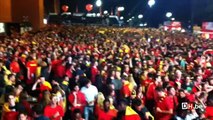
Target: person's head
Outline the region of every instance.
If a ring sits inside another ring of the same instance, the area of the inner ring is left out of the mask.
[[[80,109],[76,109],[73,111],[74,115],[74,120],[81,120],[82,119],[82,115]]]
[[[34,117],[36,118],[42,115],[43,115],[43,110],[44,112],[43,106],[40,104],[36,104],[35,107],[34,105],[32,109],[34,113]]]
[[[176,94],[175,88],[171,86],[169,86],[168,88],[167,86],[167,91],[170,95],[175,96]]]
[[[179,92],[179,97],[181,98],[185,98],[186,96],[186,94],[184,90],[182,89],[180,89]]]
[[[20,112],[18,118],[18,120],[27,120],[27,118],[28,116],[26,112]]]
[[[15,75],[13,74],[9,74],[8,76],[8,80],[12,82],[13,83],[15,83]]]
[[[80,89],[78,84],[76,82],[73,89],[73,90],[77,92],[80,90],[78,89]]]
[[[57,95],[53,94],[51,96],[51,105],[57,105],[58,103],[58,99]]]
[[[40,77],[41,83],[45,82],[45,77],[41,76]]]
[[[213,106],[213,91],[212,91],[208,93],[207,102],[207,106]]]
[[[125,99],[121,99],[118,104],[118,107],[119,111],[125,111],[127,106],[127,100]]]
[[[155,80],[156,87],[157,86],[162,86],[162,81],[161,76],[156,75]]]
[[[15,105],[15,98],[14,94],[10,93],[12,94],[8,94],[7,96],[7,100],[10,106],[11,104],[12,106]]]
[[[23,91],[24,87],[25,86],[21,84],[17,84],[15,88],[15,95],[18,96],[19,96],[22,91]]]
[[[156,89],[155,89],[158,96],[160,98],[165,96],[165,93],[163,87],[156,87]]]
[[[69,81],[69,77],[67,76],[65,76],[64,79],[65,81]]]
[[[132,104],[132,105],[136,110],[141,111],[142,107],[142,101],[140,99],[136,98],[137,99],[133,99]]]
[[[111,103],[110,105],[110,100],[109,99],[105,99],[103,102],[104,111],[107,111],[105,112],[109,111],[110,107]]]
[[[85,82],[85,85],[88,89],[91,85],[91,82],[88,78]]]

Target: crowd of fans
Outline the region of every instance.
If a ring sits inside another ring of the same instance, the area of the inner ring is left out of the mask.
[[[212,74],[213,58],[213,41],[203,39],[198,36],[194,36],[187,33],[175,33],[163,31],[159,29],[116,28],[112,27],[84,26],[57,26],[52,25],[35,32],[28,32],[20,35],[13,31],[12,35],[0,40],[0,90],[2,111],[1,116],[3,120],[63,120],[141,120],[191,120],[195,119],[200,120],[213,120],[213,78]]]

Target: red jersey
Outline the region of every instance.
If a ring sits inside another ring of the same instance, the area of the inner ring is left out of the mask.
[[[75,102],[75,99],[77,104],[81,104],[81,106],[72,106],[71,110],[73,111],[73,110],[77,108],[81,110],[83,113],[84,105],[86,105],[86,98],[84,94],[82,92],[78,91],[76,94],[76,97],[73,92],[70,93],[68,98],[71,105]]]
[[[37,69],[37,65],[38,66],[36,61],[34,60],[30,61],[27,62],[27,67],[29,70],[30,75],[33,74],[35,74]]]
[[[208,106],[206,107],[205,116],[207,118],[209,118],[209,120],[213,120],[213,114],[212,110],[213,112],[213,107],[212,106]]]
[[[20,67],[18,63],[19,62],[14,62],[16,61],[12,62],[10,65],[10,68],[11,72],[15,73],[19,73],[20,71]]]
[[[94,67],[94,65],[91,69],[91,75],[92,77],[91,80],[93,84],[95,82],[95,78],[98,73],[98,71],[97,67]]]
[[[147,100],[154,100],[156,98],[156,94],[155,90],[156,86],[153,82],[149,84],[148,89],[146,95]]]
[[[61,119],[64,115],[64,111],[62,107],[59,105],[54,108],[52,108],[52,107],[48,105],[48,106],[45,107],[44,112],[44,116],[48,117],[50,120],[61,120]],[[53,117],[58,111],[60,115],[58,117],[54,118]]]
[[[114,109],[110,110],[107,112],[103,111],[105,110],[99,109],[98,112],[98,120],[113,120],[117,115],[117,111]]]
[[[159,99],[161,100],[156,101],[156,109],[158,107],[159,108],[163,111],[168,111],[172,109],[174,110],[174,104],[172,103],[173,101],[174,100],[170,97],[166,96],[166,97]],[[170,120],[172,118],[172,114],[169,114],[156,112],[156,120]]]

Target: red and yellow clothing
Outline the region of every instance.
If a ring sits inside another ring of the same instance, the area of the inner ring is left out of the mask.
[[[121,89],[121,95],[124,97],[130,97],[131,96],[131,92],[129,86],[129,82],[127,81],[125,81]]]
[[[33,81],[33,76],[35,76],[36,75],[37,67],[38,66],[36,61],[34,60],[27,62],[26,66],[27,66],[27,69],[28,69],[28,80],[27,80],[27,84],[33,84],[34,81]],[[34,75],[32,76],[32,75]]]
[[[46,81],[41,84],[40,85],[39,91],[40,90],[42,92],[46,90],[51,91],[52,89],[52,88],[51,84],[47,81]]]
[[[48,117],[50,120],[61,120],[61,119],[64,115],[64,111],[62,107],[59,105],[54,108],[52,108],[52,107],[48,105],[48,106],[45,107],[44,112],[44,116]],[[58,117],[54,118],[53,117],[58,111],[60,115]]]
[[[130,107],[128,106],[126,107],[125,116],[122,117],[122,120],[141,120],[140,116]]]

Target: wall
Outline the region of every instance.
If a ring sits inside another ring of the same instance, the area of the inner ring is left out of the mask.
[[[11,9],[11,0],[0,0],[0,22],[11,22],[12,20],[11,14],[12,16]]]
[[[44,11],[44,7],[43,0],[13,0],[11,1],[12,9],[12,18],[13,22],[23,22],[24,20],[24,16],[27,16],[28,20],[33,26],[34,29],[37,30],[45,25],[43,25]]]

